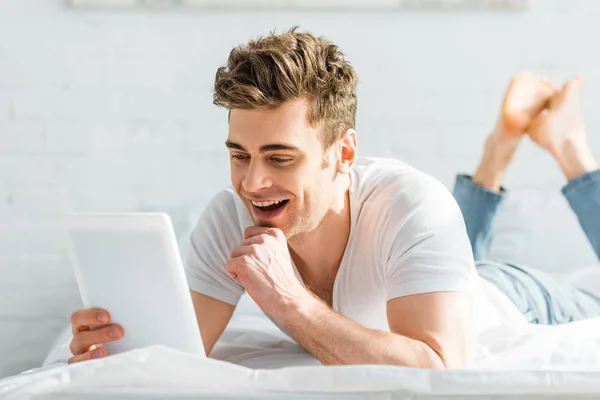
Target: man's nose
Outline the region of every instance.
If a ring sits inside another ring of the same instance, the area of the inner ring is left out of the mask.
[[[251,193],[260,191],[262,189],[272,186],[272,179],[270,176],[267,168],[259,163],[251,161],[249,166],[245,177],[242,183],[245,191]]]

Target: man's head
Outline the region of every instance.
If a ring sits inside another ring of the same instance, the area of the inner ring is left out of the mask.
[[[281,228],[288,237],[315,229],[340,195],[339,176],[347,174],[353,161],[355,152],[356,76],[353,69],[336,46],[327,40],[293,30],[279,35],[273,34],[232,49],[227,65],[218,69],[215,82],[214,104],[230,109],[228,145],[231,157],[231,178],[233,186],[252,214],[255,224]],[[273,201],[282,201],[276,204],[269,204]]]

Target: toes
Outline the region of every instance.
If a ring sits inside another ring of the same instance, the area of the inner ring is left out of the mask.
[[[550,92],[554,94],[559,92],[560,91],[560,87],[558,86],[553,82],[547,79],[543,78],[542,77],[541,81],[544,85],[545,88]]]
[[[567,81],[564,86],[562,90],[569,91],[579,91],[582,89],[583,83],[583,79],[579,76],[575,76]]]

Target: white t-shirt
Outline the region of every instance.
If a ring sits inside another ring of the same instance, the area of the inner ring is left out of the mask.
[[[389,331],[386,312],[386,301],[399,297],[415,294],[444,291],[468,291],[474,295],[478,330],[500,324],[526,321],[515,305],[492,285],[483,283],[476,271],[463,217],[456,202],[446,187],[433,178],[396,159],[357,158],[352,170],[350,191],[351,229],[348,244],[334,283],[332,306],[334,310],[368,328]],[[243,229],[253,224],[250,214],[233,189],[225,189],[216,195],[204,211],[191,237],[191,243],[186,265],[188,284],[192,290],[231,304],[236,304],[245,290],[226,272],[225,265],[230,253],[243,239]]]

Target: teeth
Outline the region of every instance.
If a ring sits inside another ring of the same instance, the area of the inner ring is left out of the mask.
[[[280,203],[285,200],[280,200],[276,201],[267,201],[263,202],[251,201],[251,202],[254,206],[261,207],[265,207]]]

